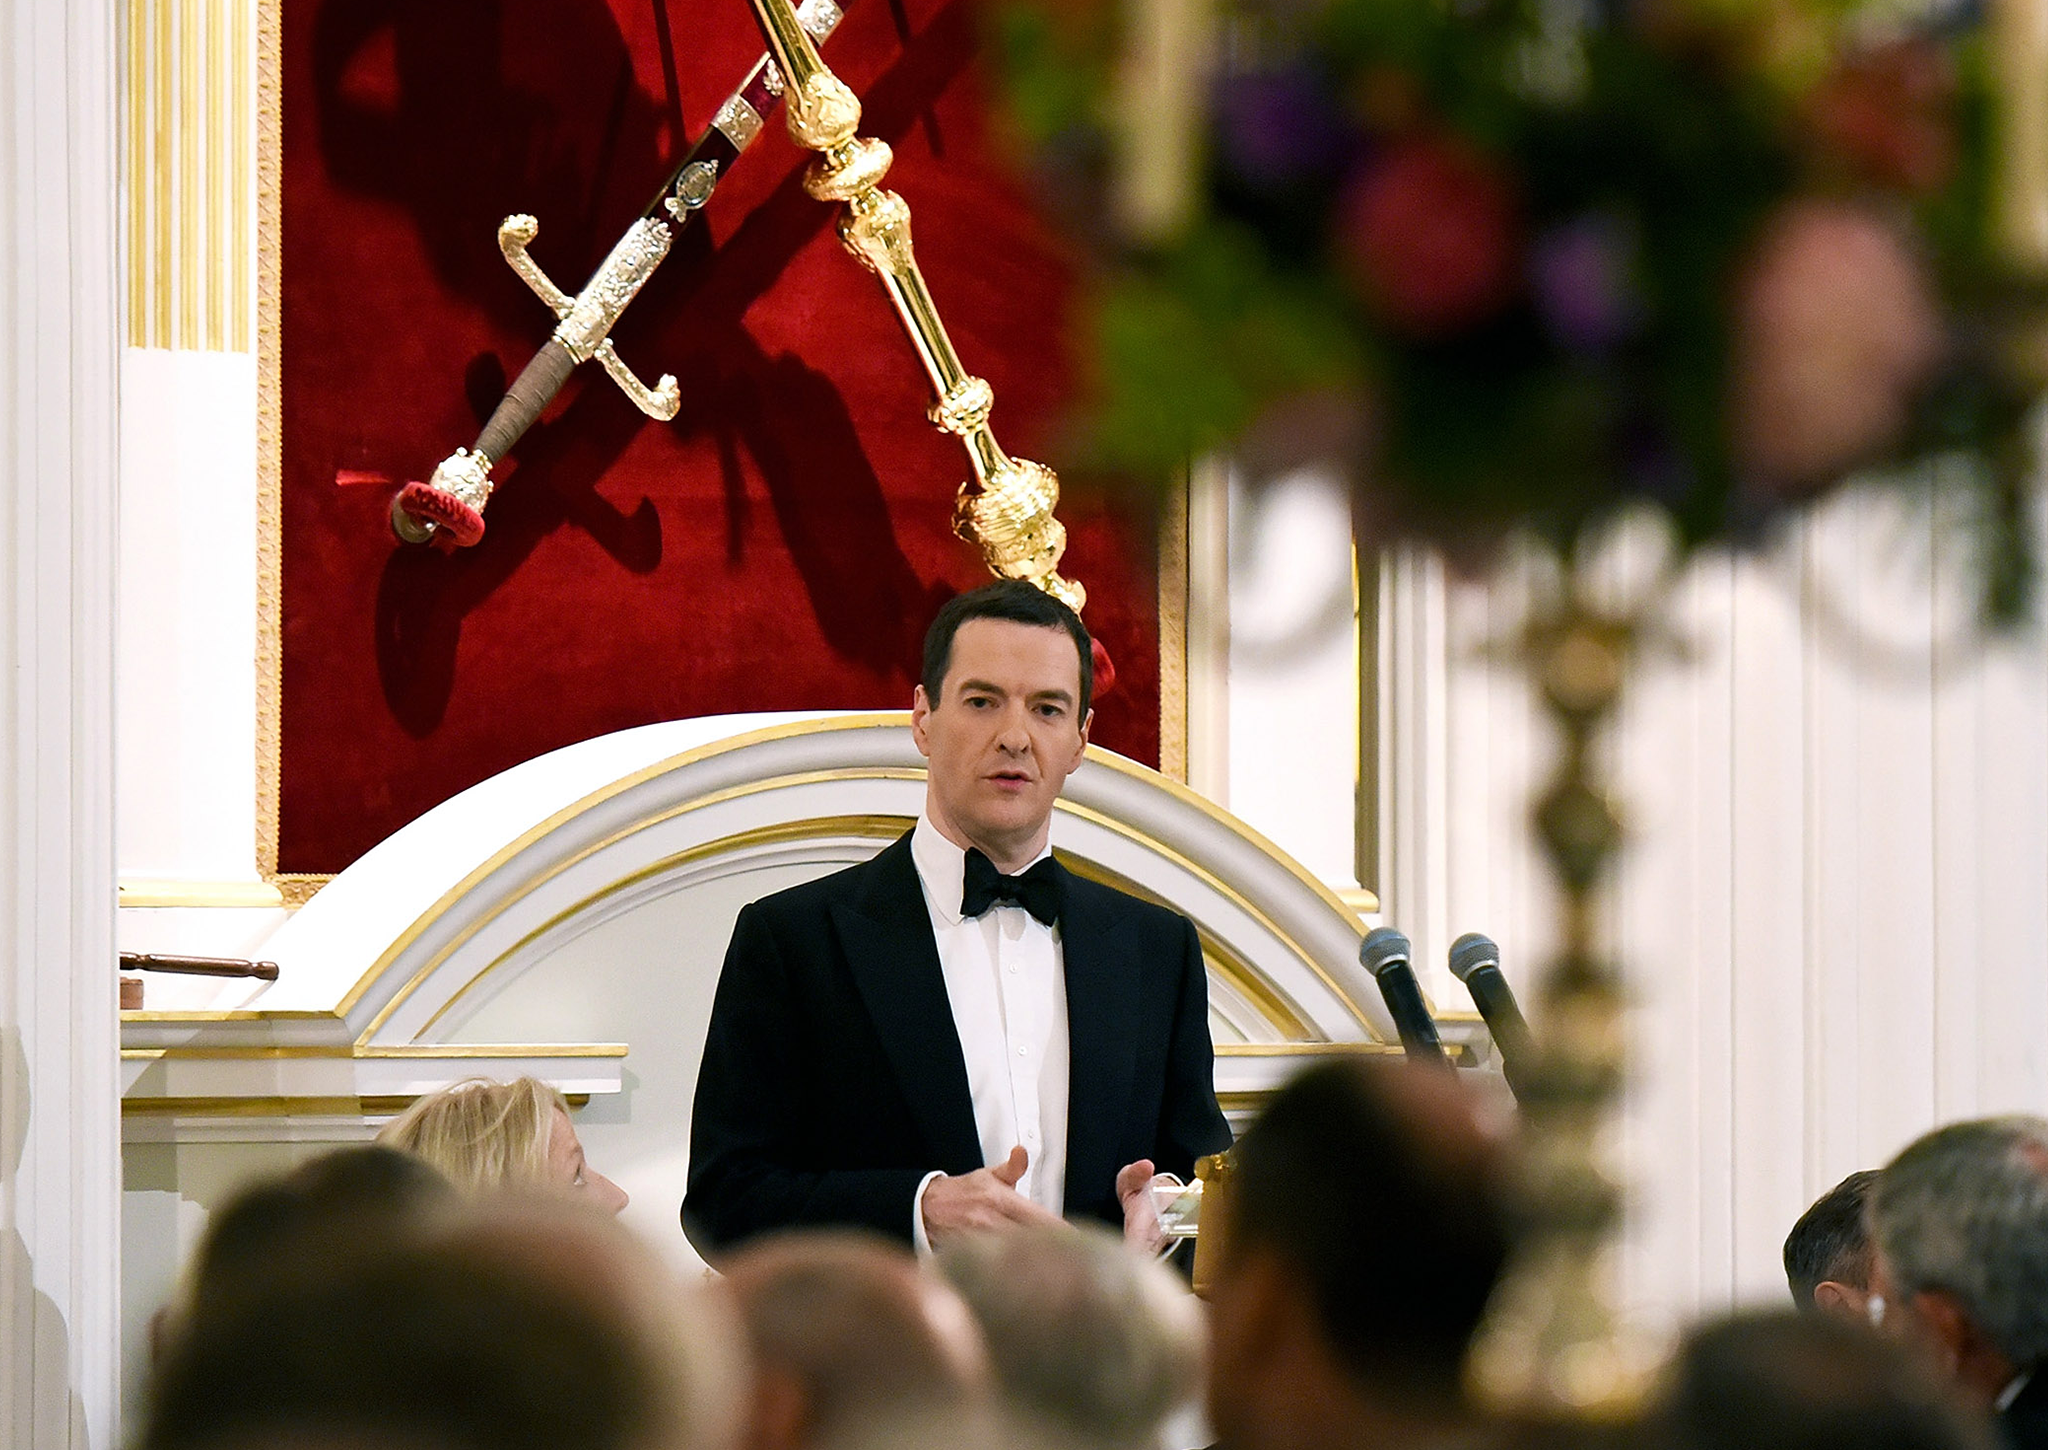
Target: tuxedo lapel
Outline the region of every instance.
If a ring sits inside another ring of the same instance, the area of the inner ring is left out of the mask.
[[[884,1050],[912,1112],[936,1157],[935,1165],[953,1174],[984,1166],[966,1071],[921,884],[906,835],[877,856],[867,870],[863,889],[850,901],[833,905],[832,915],[846,959]]]
[[[1061,931],[1069,1031],[1070,1079],[1066,1202],[1071,1209],[1098,1195],[1123,1165],[1116,1159],[1125,1110],[1130,1098],[1135,1048],[1130,1029],[1136,1009],[1138,974],[1126,954],[1120,922],[1105,906],[1101,897],[1063,867],[1065,894]]]

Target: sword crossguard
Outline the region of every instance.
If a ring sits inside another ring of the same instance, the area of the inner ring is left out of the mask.
[[[680,407],[680,388],[674,375],[665,373],[651,389],[621,360],[609,335],[614,324],[668,252],[672,236],[662,223],[644,217],[625,233],[579,295],[572,297],[556,286],[526,250],[540,230],[536,217],[517,213],[504,219],[498,231],[499,248],[514,272],[554,313],[559,320],[554,336],[577,363],[595,359],[635,406],[649,416],[665,422],[674,418]]]

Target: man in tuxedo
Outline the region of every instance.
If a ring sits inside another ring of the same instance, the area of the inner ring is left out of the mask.
[[[1091,720],[1091,643],[1077,615],[1033,586],[1005,581],[953,598],[930,626],[912,713],[913,738],[928,761],[926,805],[914,829],[866,863],[751,903],[738,917],[718,985],[695,1100],[684,1228],[707,1258],[761,1232],[802,1225],[860,1226],[926,1248],[960,1232],[1084,1216],[1104,1220],[1141,1239],[1158,1231],[1147,1191],[1159,1171],[1186,1177],[1197,1157],[1228,1147],[1231,1138],[1214,1096],[1205,971],[1195,929],[1184,917],[1071,874],[1049,854],[1050,816],[1066,777],[1082,762]]]
[[[1871,1319],[1887,1332],[1920,1347],[1968,1400],[1995,1416],[2002,1436],[2012,1450],[2048,1450],[2048,1119],[2016,1116],[1952,1123],[1918,1138],[1882,1170],[1870,1195],[1868,1217],[1875,1250],[1870,1279]]]

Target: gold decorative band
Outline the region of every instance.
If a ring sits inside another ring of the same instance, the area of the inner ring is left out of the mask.
[[[722,105],[713,120],[713,127],[724,135],[737,150],[745,150],[758,135],[764,124],[761,115],[742,96],[735,94]]]
[[[279,908],[285,905],[284,897],[277,887],[265,881],[123,878],[118,885],[118,905],[123,908],[206,907],[235,908]]]
[[[124,1117],[204,1117],[233,1118],[394,1116],[418,1100],[416,1096],[292,1096],[265,1097],[123,1098],[120,1108]],[[587,1107],[590,1093],[563,1094],[571,1108]]]
[[[250,304],[256,146],[252,40],[258,0],[130,0],[126,38],[129,300],[128,342],[135,347],[247,352],[253,348]]]

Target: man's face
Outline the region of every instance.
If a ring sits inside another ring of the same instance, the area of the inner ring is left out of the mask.
[[[1042,849],[1053,806],[1068,775],[1082,762],[1091,716],[1079,715],[1080,663],[1074,640],[1062,629],[979,617],[962,624],[954,638],[947,670],[936,701],[919,685],[912,714],[913,736],[929,763],[927,809],[936,828],[957,844],[979,846],[1001,870],[1014,871]]]

